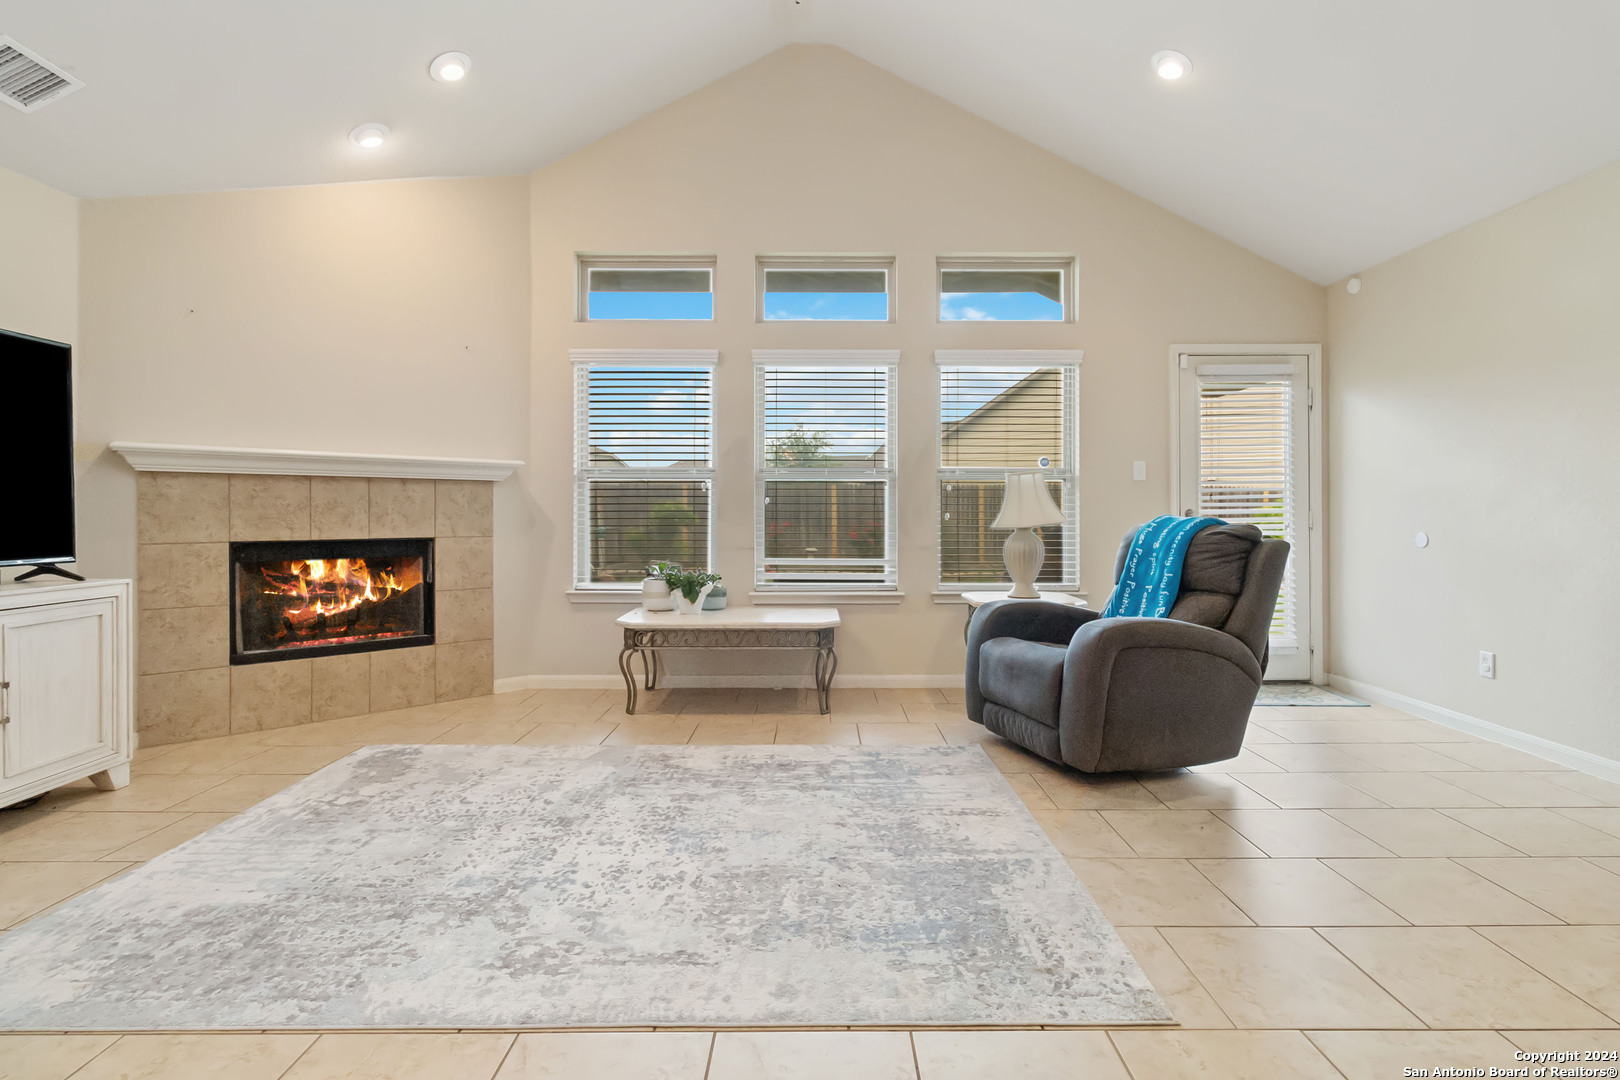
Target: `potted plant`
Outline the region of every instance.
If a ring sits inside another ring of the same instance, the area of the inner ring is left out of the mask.
[[[676,568],[664,573],[664,579],[670,588],[676,603],[676,610],[682,614],[694,614],[701,610],[706,599],[720,579],[720,575],[699,571],[687,571]]]
[[[716,583],[702,605],[702,611],[714,611],[726,609],[728,599],[726,587],[722,584]]]
[[[660,561],[649,565],[646,569],[646,576],[641,583],[642,608],[650,612],[675,610],[675,602],[666,575],[680,570],[679,564]]]

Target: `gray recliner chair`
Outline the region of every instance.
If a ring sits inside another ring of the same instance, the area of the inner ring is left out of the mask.
[[[966,666],[966,704],[969,718],[1030,751],[1086,772],[1166,770],[1236,757],[1266,666],[1269,631],[1289,551],[1288,542],[1263,539],[1256,527],[1226,525],[1203,529],[1189,542],[1179,594],[1167,618],[1102,618],[1099,611],[1032,601],[1002,600],[981,605],[969,626]],[[1116,584],[1137,529],[1126,534],[1115,561]]]

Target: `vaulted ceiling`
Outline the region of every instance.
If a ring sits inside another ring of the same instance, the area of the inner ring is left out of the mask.
[[[826,42],[843,48],[1315,281],[1330,282],[1620,158],[1619,4],[1609,0],[1362,0],[1354,4],[1291,0],[997,0],[285,0],[259,4],[150,0],[140,4],[0,1],[0,30],[86,82],[85,88],[30,115],[0,107],[0,164],[75,195],[100,197],[402,177],[527,173],[789,42]],[[472,77],[451,87],[428,80],[427,61],[450,48],[473,56]],[[1168,47],[1192,57],[1193,75],[1171,84],[1150,71],[1150,55]],[[360,153],[345,140],[349,129],[370,120],[394,130],[383,151]]]

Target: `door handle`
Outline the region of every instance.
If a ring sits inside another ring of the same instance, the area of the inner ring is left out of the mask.
[[[9,710],[9,691],[10,685],[9,681],[0,681],[0,727],[10,723]]]

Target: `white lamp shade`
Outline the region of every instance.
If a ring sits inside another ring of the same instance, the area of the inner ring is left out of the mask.
[[[1046,473],[1038,470],[1009,472],[1006,476],[1004,498],[1000,511],[991,528],[1010,529],[1058,524],[1065,522],[1065,514],[1052,500],[1046,482]]]

